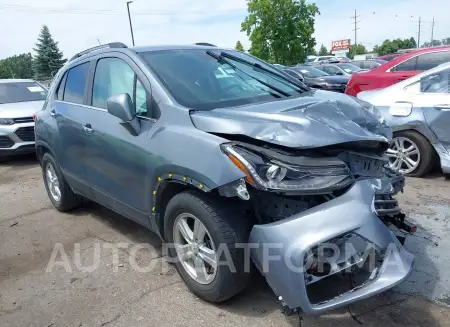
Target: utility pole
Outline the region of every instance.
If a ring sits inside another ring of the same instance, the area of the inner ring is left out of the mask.
[[[355,34],[354,44],[356,45],[357,43],[357,31],[359,28],[358,29],[357,24],[361,21],[357,21],[357,17],[358,19],[359,15],[357,15],[357,12],[355,8],[354,15],[354,16],[350,17],[354,19],[354,28],[353,30]]]
[[[421,26],[421,18],[419,15],[418,28],[418,35],[417,48],[420,48],[420,42]]]
[[[101,43],[98,37],[97,40],[99,44],[100,46],[101,44]]]
[[[433,46],[434,33],[434,29],[435,21],[433,16],[433,20],[431,26],[432,24],[431,35],[431,46]]]
[[[133,47],[135,45],[134,38],[132,23],[131,18],[129,4],[133,2],[134,1],[127,1],[127,8],[129,21],[131,36],[132,39],[132,43]]]

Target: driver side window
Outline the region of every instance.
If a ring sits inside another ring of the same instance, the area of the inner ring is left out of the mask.
[[[137,115],[144,116],[148,115],[147,105],[148,105],[147,93],[144,87],[131,67],[124,61],[118,58],[105,58],[98,61],[95,73],[92,94],[92,106],[100,108],[106,109],[107,105],[107,99],[115,95],[126,93],[130,95],[136,110]]]
[[[450,93],[450,69],[447,69],[425,77],[420,80],[420,89],[422,93]]]

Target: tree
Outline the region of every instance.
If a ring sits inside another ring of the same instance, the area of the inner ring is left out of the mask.
[[[34,68],[35,78],[38,80],[43,80],[52,78],[63,65],[67,61],[63,57],[62,53],[58,47],[58,42],[54,41],[47,26],[45,24],[41,30],[36,47],[34,50],[37,54],[35,58],[34,64]]]
[[[364,54],[368,52],[364,45],[360,44],[355,44],[357,45],[351,45],[348,54],[347,52],[347,57],[351,59],[353,59],[355,55]]]
[[[441,46],[442,44],[443,43],[439,40],[433,40],[430,42],[424,42],[421,47],[430,47]]]
[[[402,40],[398,38],[399,39],[390,40],[386,39],[380,46],[376,45],[374,48],[374,52],[378,54],[379,55],[383,55],[387,54],[394,53],[401,49],[407,49],[416,48],[417,44],[414,38],[412,36],[411,38]]]
[[[325,46],[322,44],[319,51],[318,55],[321,56],[325,56],[329,54],[328,50],[327,50],[326,46]]]
[[[33,78],[33,61],[31,53],[26,53],[17,55],[1,60],[0,61],[0,78],[22,78],[24,79]]]
[[[446,37],[448,38],[442,39],[441,44],[444,45],[450,45],[450,37]]]
[[[316,42],[315,37],[313,39],[315,15],[320,14],[317,6],[313,3],[308,3],[304,0],[247,0],[248,14],[241,25],[241,30],[246,32],[251,42],[250,53],[262,59],[281,64],[288,65],[297,64],[304,61],[307,55],[313,52]]]
[[[238,52],[239,51],[244,52],[245,50],[241,42],[238,40],[236,43],[235,48]]]

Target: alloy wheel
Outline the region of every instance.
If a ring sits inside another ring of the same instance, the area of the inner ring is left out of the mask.
[[[51,163],[47,163],[45,170],[45,174],[48,188],[51,196],[55,201],[59,202],[61,199],[61,192],[59,180],[54,168],[52,164]]]
[[[419,166],[421,157],[419,149],[417,145],[411,140],[407,138],[403,137],[395,137],[392,142],[389,149],[387,151],[391,168],[405,174],[411,173]]]
[[[212,283],[216,276],[217,272],[217,264],[218,260],[215,247],[209,232],[205,226],[198,218],[191,214],[187,213],[182,213],[175,220],[173,230],[173,234],[174,244],[178,259],[187,273],[197,282],[204,285]]]

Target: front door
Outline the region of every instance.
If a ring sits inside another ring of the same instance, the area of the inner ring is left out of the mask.
[[[88,140],[86,151],[88,175],[95,197],[99,202],[144,225],[149,225],[148,215],[150,211],[149,204],[151,193],[146,187],[148,165],[152,161],[147,152],[147,139],[149,130],[153,127],[154,121],[150,116],[150,95],[141,80],[146,77],[141,74],[139,78],[136,72],[138,68],[124,58],[108,58],[100,58],[96,63],[95,72],[93,78],[92,93],[90,97],[91,111],[88,129]],[[132,100],[139,118],[141,130],[137,136],[131,134],[126,128],[121,125],[121,121],[107,112],[107,99],[112,96],[125,93],[129,94]]]

